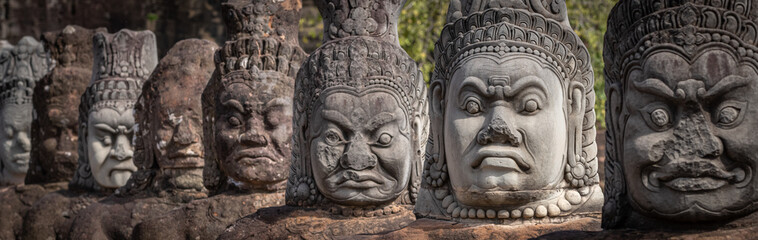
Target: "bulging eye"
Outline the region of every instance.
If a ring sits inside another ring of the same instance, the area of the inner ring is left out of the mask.
[[[664,127],[670,123],[670,117],[668,113],[665,109],[659,108],[650,113],[650,119],[652,123],[659,127]]]
[[[533,113],[537,112],[540,108],[539,104],[536,100],[530,99],[524,103],[524,107],[523,111],[527,113]]]
[[[729,124],[734,123],[739,115],[740,111],[741,110],[734,107],[729,106],[724,108],[720,110],[718,120],[719,118],[718,123],[723,124]]]
[[[112,143],[111,137],[110,136],[106,136],[101,140],[103,145],[106,146],[110,146]]]
[[[340,135],[340,134],[333,130],[328,130],[330,131],[327,131],[324,138],[326,143],[330,145],[335,145],[340,143],[341,141],[342,143],[342,138]]]
[[[741,111],[747,107],[747,103],[731,100],[725,102],[721,104],[716,112],[714,121],[718,126],[722,128],[729,129],[735,127],[740,124],[743,118],[743,112]]]
[[[382,133],[379,137],[378,141],[377,142],[382,145],[386,145],[390,144],[393,138],[390,134],[386,133]]]
[[[235,127],[235,128],[241,126],[242,124],[241,120],[238,118],[234,116],[230,117],[229,117],[228,121],[230,126]]]
[[[470,114],[477,114],[481,112],[481,105],[479,101],[477,99],[473,98],[468,98],[465,104],[465,110]]]

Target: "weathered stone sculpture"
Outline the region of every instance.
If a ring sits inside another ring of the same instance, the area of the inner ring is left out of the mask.
[[[15,47],[3,49],[0,58],[0,65],[3,71],[0,89],[0,128],[3,132],[0,136],[0,180],[0,186],[23,184],[29,164],[31,145],[30,134],[33,108],[32,103],[33,90],[36,83],[54,67],[54,63],[50,58],[49,54],[45,51],[43,45],[31,37],[24,37]]]
[[[603,227],[607,229],[631,227],[653,227],[701,229],[698,224],[720,224],[753,213],[758,209],[758,179],[754,173],[758,164],[757,147],[753,132],[758,126],[754,113],[758,108],[756,91],[758,72],[758,21],[758,1],[751,0],[729,1],[667,1],[649,0],[635,1],[621,0],[610,15],[604,55],[606,64],[607,122],[606,198],[603,210]]]
[[[512,225],[540,223],[555,223],[599,213],[603,198],[598,183],[595,132],[593,74],[588,52],[568,23],[565,3],[561,1],[477,1],[453,0],[450,5],[447,24],[444,28],[435,49],[436,66],[430,83],[431,135],[416,211],[419,215],[431,218],[473,223],[498,223]]]
[[[399,45],[396,24],[405,1],[387,1],[383,0],[361,1],[322,0],[316,2],[324,20],[325,32],[323,45],[309,56],[299,74],[295,85],[294,124],[291,173],[287,185],[287,207],[260,210],[254,215],[243,219],[234,224],[221,239],[254,238],[258,237],[283,238],[292,236],[329,238],[344,235],[381,232],[401,228],[415,219],[411,210],[418,190],[428,123],[425,103],[426,87],[416,64]]]
[[[230,38],[216,56],[216,72],[203,93],[204,124],[206,155],[204,176],[206,185],[213,197],[192,201],[185,206],[161,217],[149,219],[135,227],[133,239],[162,239],[185,238],[214,239],[229,225],[239,218],[254,213],[261,208],[284,205],[284,189],[290,165],[292,130],[292,98],[295,76],[305,55],[297,40],[297,24],[299,19],[301,4],[299,0],[267,1],[233,0],[222,3],[227,30]]]
[[[157,56],[154,36],[150,31],[137,32],[122,30],[114,34],[98,32],[91,39],[93,62],[91,81],[81,97],[79,106],[78,137],[78,167],[69,185],[69,189],[50,193],[39,200],[27,214],[24,225],[25,239],[68,238],[74,217],[91,204],[114,192],[116,188],[124,184],[136,167],[132,160],[133,151],[132,142],[134,119],[132,114],[135,102],[140,94],[143,83],[157,64]]]
[[[0,46],[0,78],[2,82],[0,89],[0,126],[3,131],[0,135],[0,171],[0,185],[9,186],[0,190],[0,215],[3,219],[0,223],[0,239],[15,239],[21,234],[23,219],[25,213],[35,201],[47,192],[62,188],[61,184],[53,184],[48,186],[34,185],[24,185],[24,179],[30,164],[31,137],[29,132],[32,128],[32,104],[33,90],[38,81],[54,66],[54,62],[44,49],[42,44],[30,37],[25,37],[14,47],[6,42]]]
[[[160,62],[149,79],[144,85],[135,110],[135,120],[139,126],[135,131],[134,141],[135,145],[134,161],[139,170],[132,175],[127,184],[116,191],[115,195],[90,206],[78,215],[72,227],[71,237],[77,239],[97,239],[108,236],[122,236],[126,239],[131,239],[132,230],[135,225],[146,219],[160,216],[194,199],[207,197],[207,192],[203,186],[203,164],[202,111],[200,97],[215,68],[213,61],[215,51],[219,48],[216,44],[205,40],[191,39],[178,42]]]

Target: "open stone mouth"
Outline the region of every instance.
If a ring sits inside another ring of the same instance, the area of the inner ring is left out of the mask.
[[[745,182],[749,177],[749,169],[738,167],[728,171],[714,163],[712,160],[701,160],[699,161],[681,161],[667,164],[661,167],[656,167],[645,176],[647,178],[646,185],[650,185],[654,188],[660,188],[661,184],[675,191],[686,192],[709,191],[718,189],[729,184],[739,184]]]

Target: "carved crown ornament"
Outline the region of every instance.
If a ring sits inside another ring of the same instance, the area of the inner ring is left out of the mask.
[[[31,104],[33,93],[33,89],[37,82],[51,70],[55,67],[55,62],[45,50],[42,44],[31,37],[28,36],[21,39],[16,46],[8,44],[3,46],[2,50],[0,50],[0,76],[2,76],[2,82],[0,86],[0,101],[3,104]]]

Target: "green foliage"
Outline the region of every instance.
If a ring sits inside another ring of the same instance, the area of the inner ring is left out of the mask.
[[[604,90],[604,76],[603,72],[604,64],[602,55],[604,35],[606,31],[607,21],[608,15],[615,4],[618,0],[567,0],[568,14],[572,27],[582,40],[587,47],[589,51],[594,71],[596,100],[595,107],[597,118],[598,127],[605,128],[605,106],[606,98]]]
[[[435,44],[441,31],[444,26],[449,0],[409,0],[402,11],[398,26],[398,33],[400,37],[400,44],[419,65],[425,79],[428,83],[434,65],[433,53]]]
[[[146,17],[147,17],[147,20],[151,22],[155,21],[159,18],[158,14],[154,13],[148,13]]]

